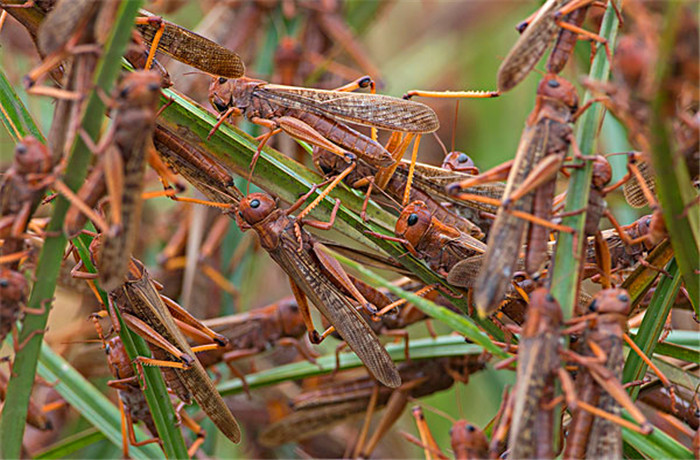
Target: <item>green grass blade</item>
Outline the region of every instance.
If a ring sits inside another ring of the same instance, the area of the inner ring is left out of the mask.
[[[45,380],[58,382],[55,388],[68,403],[79,411],[81,415],[103,434],[108,440],[118,447],[122,446],[121,416],[118,408],[113,404],[64,359],[52,351],[49,346],[43,343],[38,369],[39,373]],[[165,457],[157,444],[149,444],[136,448],[131,446],[129,451],[131,457],[136,459],[163,458]],[[137,439],[141,440],[150,438],[144,432],[136,427]]]
[[[563,218],[562,224],[574,229],[579,237],[575,238],[574,234],[560,232],[557,239],[554,267],[551,279],[551,293],[559,301],[566,319],[571,317],[576,300],[581,267],[577,255],[582,253],[585,238],[580,237],[584,232],[586,212]],[[587,208],[592,172],[592,161],[581,162],[583,168],[573,170],[568,187],[565,212],[576,211]],[[597,140],[597,131],[603,115],[603,106],[595,103],[582,116],[578,123],[576,137],[581,153],[586,156],[594,154]],[[610,48],[614,50],[618,27],[618,19],[614,11],[613,2],[620,10],[621,0],[612,0],[607,7],[600,30],[600,35],[607,40]],[[603,47],[599,45],[588,76],[594,81],[607,81],[610,69],[610,65]],[[594,97],[587,91],[583,99],[583,105]]]
[[[35,282],[28,303],[29,309],[38,309],[46,305],[45,314],[29,315],[25,318],[20,336],[20,343],[30,338],[23,348],[17,351],[13,367],[14,375],[10,380],[7,391],[7,398],[0,423],[0,458],[16,458],[20,456],[22,438],[25,426],[15,421],[25,419],[31,390],[34,379],[41,342],[41,333],[32,337],[30,335],[45,328],[48,318],[50,303],[53,297],[66,239],[62,233],[62,224],[69,205],[65,199],[57,197],[51,220],[46,230],[48,235],[59,236],[47,236],[41,251],[35,274]],[[98,63],[96,74],[96,85],[108,94],[120,68],[120,58],[124,51],[131,34],[134,18],[141,2],[137,1],[128,1],[121,4],[114,27],[105,47],[103,58]],[[76,139],[66,170],[65,183],[75,191],[84,181],[91,153],[80,137],[76,135]],[[81,125],[88,135],[95,139],[98,134],[105,111],[105,105],[98,95],[96,91],[91,91]]]
[[[623,427],[623,440],[632,446],[641,453],[646,455],[650,458],[657,459],[693,459],[694,457],[691,451],[676,441],[659,429],[654,429],[650,435],[643,435]],[[635,422],[624,410],[622,414],[624,419],[633,423]]]
[[[34,456],[34,460],[44,460],[64,458],[69,458],[72,454],[81,449],[101,440],[106,439],[105,435],[97,429],[93,427],[65,438],[56,443],[40,453]]]
[[[287,381],[298,380],[314,376],[331,373],[336,369],[336,362],[335,353],[317,358],[316,364],[305,361],[280,366],[253,374],[246,375],[246,380],[251,390]],[[481,346],[466,343],[462,337],[450,335],[425,339],[411,340],[409,351],[411,359],[426,359],[449,356],[462,356],[468,354],[478,354],[482,352]],[[224,396],[240,393],[244,390],[240,378],[221,383],[217,388]],[[362,363],[354,353],[341,353],[339,370],[361,367]],[[386,345],[387,350],[394,362],[399,362],[405,359],[403,343],[395,344]]]
[[[666,342],[657,344],[654,352],[658,355],[666,356],[685,361],[687,362],[700,363],[700,350],[697,346],[698,344],[697,333],[693,331],[689,331],[695,334],[694,341],[695,349],[682,346],[673,343],[669,343],[669,338]],[[630,336],[634,338],[636,336]]]
[[[163,448],[168,458],[187,458],[187,450],[180,430],[175,426],[177,419],[165,384],[160,369],[152,367],[143,367],[143,375],[146,383],[144,393],[159,436],[163,444]],[[128,356],[132,361],[138,356],[151,356],[151,352],[145,341],[128,329],[117,312],[120,326],[120,337]],[[87,235],[81,235],[73,241],[87,272],[96,273],[96,269],[90,258],[89,247],[91,240]],[[108,304],[107,296],[96,281],[95,283],[104,305]],[[134,372],[138,371],[134,365]]]
[[[680,157],[680,153],[672,149],[672,131],[669,114],[671,110],[675,110],[676,101],[671,99],[668,78],[671,72],[670,59],[660,59],[656,68],[656,90],[651,109],[651,122],[652,144],[650,153],[655,173],[656,188],[663,213],[664,219],[676,257],[681,274],[695,312],[696,317],[700,317],[700,272],[696,271],[700,268],[700,208],[696,205],[685,208],[698,198],[686,164]],[[685,2],[669,2],[659,49],[659,56],[672,56],[675,37],[680,21],[679,14],[685,14],[683,7]]]
[[[665,276],[659,282],[634,341],[647,356],[651,357],[662,333],[666,320],[680,288],[681,278],[675,259],[669,265],[667,269],[672,278]],[[631,352],[625,363],[622,381],[627,382],[641,379],[647,371],[647,365],[636,353]],[[632,386],[629,391],[634,401],[639,393],[639,386]]]
[[[22,138],[30,134],[45,144],[45,139],[28,111],[10,84],[1,68],[0,69],[0,120],[16,143]]]

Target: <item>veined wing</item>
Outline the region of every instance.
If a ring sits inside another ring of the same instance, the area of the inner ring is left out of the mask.
[[[553,40],[559,26],[555,23],[553,13],[571,0],[548,0],[540,9],[536,15],[511,49],[499,68],[497,76],[499,91],[505,91],[510,90],[526,77],[542,56]]]
[[[284,107],[309,111],[326,115],[335,119],[360,125],[395,131],[422,133],[429,133],[435,131],[439,128],[439,122],[435,113],[431,108],[421,103],[383,95],[300,88],[296,87],[269,84],[258,88],[256,92]]]
[[[374,376],[382,383],[392,388],[398,387],[401,383],[401,378],[395,365],[375,334],[360,314],[340,292],[326,275],[321,272],[309,253],[305,251],[298,252],[298,245],[297,241],[285,233],[280,245],[277,249],[269,251],[271,256],[285,271],[333,326]]]
[[[245,69],[244,63],[237,54],[200,35],[173,23],[163,20],[164,28],[163,34],[158,45],[158,50],[186,64],[208,73],[229,78],[237,78],[243,76]],[[151,44],[158,29],[157,25],[143,24],[137,24],[136,27],[143,38]],[[141,16],[152,17],[151,13],[141,10]]]

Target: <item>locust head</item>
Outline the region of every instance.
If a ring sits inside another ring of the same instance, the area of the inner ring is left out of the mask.
[[[545,287],[539,287],[530,294],[530,300],[527,312],[527,318],[523,328],[523,337],[532,337],[539,334],[551,331],[555,331],[563,322],[563,317],[560,305]]]
[[[137,71],[126,75],[121,81],[118,87],[116,98],[118,104],[127,104],[131,107],[141,107],[147,109],[155,110],[160,96],[160,83],[161,79],[160,74],[154,71]]]
[[[414,246],[424,237],[430,228],[432,223],[432,215],[426,204],[422,201],[414,201],[405,207],[396,223],[395,232],[398,236],[407,240]]]
[[[267,194],[261,193],[253,193],[242,199],[239,205],[238,212],[236,218],[238,223],[242,228],[254,226],[267,218],[273,211],[277,209],[277,204],[275,200]]]
[[[578,109],[578,105],[579,101],[577,92],[573,84],[555,74],[547,74],[540,82],[538,86],[537,93],[538,97],[547,99],[557,101],[566,106],[573,115]]]
[[[235,79],[229,79],[222,77],[214,79],[210,85],[209,90],[209,100],[213,107],[220,113],[224,113],[233,109],[238,109],[243,112],[251,103],[252,99],[252,94],[256,87],[266,84],[264,81],[243,77]]]
[[[479,171],[472,159],[464,152],[452,151],[446,155],[443,161],[442,168],[463,173],[477,175]]]
[[[20,302],[27,298],[28,291],[28,284],[26,278],[19,272],[6,268],[2,268],[0,271],[0,293],[2,298],[11,301]]]
[[[595,159],[593,164],[592,185],[595,189],[601,190],[609,183],[612,178],[612,169],[609,163],[605,157],[598,155]]]
[[[34,174],[48,173],[51,167],[51,156],[48,148],[32,136],[27,136],[15,146],[14,167],[18,173],[22,175],[36,173]]]

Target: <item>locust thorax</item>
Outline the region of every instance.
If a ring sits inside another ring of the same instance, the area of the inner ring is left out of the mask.
[[[530,300],[526,315],[526,319],[522,333],[523,337],[532,337],[550,331],[555,331],[563,324],[563,318],[561,308],[555,298],[550,294],[546,288],[541,287],[534,290],[530,295]]]
[[[444,159],[441,168],[468,174],[478,175],[479,171],[472,159],[464,152],[452,151],[447,154]]]
[[[426,204],[422,201],[414,201],[406,206],[401,213],[395,227],[395,233],[400,237],[404,238],[415,246],[426,234],[430,229],[432,222],[432,215]]]
[[[34,174],[48,173],[51,168],[51,156],[48,148],[39,141],[34,136],[26,136],[23,140],[16,145],[15,149],[13,166],[17,173],[22,175],[36,173]]]
[[[598,190],[602,190],[610,181],[612,178],[612,169],[609,163],[606,158],[598,154],[593,161],[592,183],[591,183],[594,188]]]
[[[128,74],[120,81],[117,92],[117,100],[118,104],[126,104],[132,107],[139,107],[147,109],[155,110],[160,94],[160,83],[161,79],[160,74],[154,71],[137,71]]]

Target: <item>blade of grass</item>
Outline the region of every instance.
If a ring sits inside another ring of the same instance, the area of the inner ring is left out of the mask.
[[[245,376],[247,383],[251,389],[272,385],[286,381],[298,380],[314,376],[331,373],[336,369],[336,358],[334,353],[317,358],[315,365],[307,361],[288,364]],[[465,343],[463,338],[454,335],[425,339],[411,340],[409,350],[410,359],[426,359],[450,356],[462,356],[468,354],[478,354],[482,352],[481,346]],[[243,389],[240,379],[235,379],[220,384],[217,388],[223,396],[241,393]],[[361,367],[362,363],[354,353],[341,353],[339,370]],[[405,360],[404,343],[394,344],[386,345],[387,352],[396,363]]]
[[[671,115],[676,109],[676,101],[671,99],[670,87],[668,79],[671,71],[671,58],[659,59],[655,68],[656,74],[655,96],[651,109],[651,124],[652,144],[650,153],[655,173],[656,188],[668,233],[675,252],[678,265],[695,312],[696,317],[700,317],[700,274],[698,265],[700,250],[700,208],[696,205],[689,206],[697,199],[697,192],[693,186],[686,163],[680,157],[680,152],[673,151],[670,121]],[[679,15],[684,13],[683,7],[685,2],[670,2],[667,7],[658,55],[667,57],[673,54],[673,49],[679,22]]]
[[[104,434],[93,427],[65,438],[54,444],[38,454],[34,456],[34,460],[44,460],[64,458],[69,458],[72,454],[81,449],[106,438]]]
[[[673,459],[693,459],[694,457],[691,451],[673,439],[661,430],[656,428],[650,435],[643,435],[623,427],[623,440],[628,443],[641,453],[653,459],[660,459],[664,458]],[[634,423],[632,417],[625,411],[621,414],[625,420]]]
[[[42,142],[46,142],[44,137],[37,126],[32,117],[10,84],[1,68],[0,69],[0,119],[7,130],[15,142],[30,134]]]
[[[621,287],[630,293],[632,306],[636,306],[640,303],[659,275],[661,273],[654,267],[662,267],[667,265],[674,255],[673,249],[667,238],[659,244],[654,249],[646,258],[646,264],[639,264],[634,270],[623,282]]]
[[[55,388],[63,398],[104,435],[110,442],[119,447],[122,445],[121,416],[119,409],[111,402],[64,359],[52,351],[48,345],[43,344],[39,363],[39,373],[45,380],[58,382]],[[165,458],[157,444],[148,444],[138,448],[130,447],[130,457],[143,459],[156,458]],[[141,430],[134,426],[138,439],[146,439],[150,438]]]
[[[160,370],[153,367],[143,367],[143,374],[145,381],[144,393],[159,436],[163,444],[163,448],[168,458],[187,458],[187,450],[180,430],[176,428],[177,418],[173,409],[167,389]],[[129,357],[133,361],[138,356],[151,356],[150,349],[143,339],[129,330],[122,320],[117,310],[116,313],[119,319],[120,331],[120,337]],[[73,241],[87,272],[96,273],[96,269],[92,263],[90,256],[89,249],[91,238],[86,235],[81,235]],[[102,299],[103,306],[108,305],[108,299],[106,294],[99,286],[98,282],[94,282]],[[138,372],[137,366],[133,365],[135,372]]]
[[[35,274],[35,282],[28,303],[29,309],[39,309],[46,306],[44,314],[29,315],[25,318],[19,339],[21,344],[29,338],[22,350],[17,350],[13,368],[14,374],[8,385],[6,402],[0,422],[0,458],[16,458],[20,456],[22,439],[25,425],[16,421],[25,419],[31,390],[33,384],[42,337],[41,331],[45,329],[66,241],[62,231],[62,224],[69,205],[67,201],[59,196],[55,203],[52,218],[46,230],[47,236],[41,251]],[[98,63],[96,74],[96,86],[108,94],[120,68],[120,58],[124,51],[131,34],[134,18],[141,2],[137,1],[128,1],[121,4],[111,33],[105,46],[103,57]],[[76,137],[66,169],[65,183],[73,190],[77,190],[84,181],[91,153],[79,135]],[[92,139],[97,138],[105,110],[105,105],[96,92],[92,90],[80,125]]]
[[[696,363],[700,363],[700,348],[697,347],[697,333],[693,332],[695,336],[694,340],[696,348],[694,349],[671,343],[668,340],[662,343],[658,343],[655,349],[655,353],[658,355],[666,356],[688,362]],[[632,335],[630,336],[633,338],[636,336]]]
[[[646,312],[634,341],[647,356],[651,357],[662,333],[667,318],[680,288],[681,278],[677,265],[674,259],[666,269],[672,278],[665,276],[661,279],[654,293],[649,307]],[[625,362],[622,381],[627,382],[641,379],[647,371],[647,364],[635,353],[631,353]],[[640,386],[632,386],[629,391],[633,401],[638,396]]]
[[[578,255],[582,254],[584,238],[580,237],[584,231],[592,172],[592,161],[581,161],[581,168],[572,171],[567,193],[565,212],[583,210],[585,211],[563,218],[562,225],[575,229],[575,234],[560,232],[557,239],[554,267],[551,278],[551,293],[559,301],[566,319],[571,318],[577,297],[581,266]],[[576,140],[583,156],[594,155],[597,138],[597,131],[603,115],[603,107],[599,104],[595,104],[582,115],[577,126]],[[599,34],[606,39],[610,48],[614,50],[619,20],[615,13],[613,3],[620,9],[622,1],[618,0],[610,0],[605,13]],[[590,79],[594,81],[607,81],[610,69],[610,65],[603,47],[599,45],[589,73]],[[583,99],[583,105],[594,97],[588,90]]]

